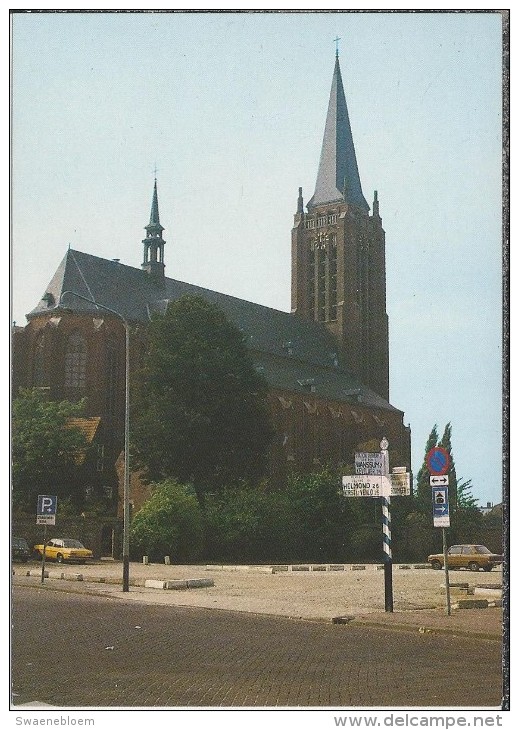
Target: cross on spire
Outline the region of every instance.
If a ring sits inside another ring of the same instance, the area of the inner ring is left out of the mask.
[[[338,59],[339,53],[339,42],[341,39],[340,37],[336,36],[335,40],[334,38],[334,42],[336,45],[336,56]]]
[[[153,172],[155,180],[157,178],[157,174],[158,170],[156,164],[156,162],[154,168]]]

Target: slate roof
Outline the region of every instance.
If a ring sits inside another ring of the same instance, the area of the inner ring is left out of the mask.
[[[307,206],[309,211],[314,207],[321,204],[344,200],[359,207],[365,211],[369,211],[369,206],[363,195],[358,168],[338,57],[336,59],[329,101],[315,191]]]
[[[242,332],[256,366],[264,369],[264,375],[272,388],[308,392],[308,386],[299,383],[314,378],[317,396],[357,403],[360,390],[362,403],[387,410],[398,411],[386,401],[364,386],[338,363],[337,344],[330,332],[320,324],[291,314],[180,281],[166,278],[162,288],[143,270],[81,252],[69,249],[36,308],[27,315],[28,319],[43,314],[58,313],[57,306],[63,292],[71,291],[114,310],[131,323],[148,322],[154,312],[165,312],[168,303],[186,295],[198,295],[217,305]],[[103,314],[103,309],[71,295],[64,295],[62,306],[77,312]]]

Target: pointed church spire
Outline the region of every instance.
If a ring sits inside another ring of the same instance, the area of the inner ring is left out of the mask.
[[[150,216],[150,220],[148,226],[146,226],[146,230],[153,229],[160,229],[161,232],[165,229],[160,224],[158,203],[157,184],[157,180],[155,177],[154,186],[152,204]]]
[[[361,185],[345,96],[341,74],[337,50],[322,147],[315,191],[308,204],[308,209],[324,203],[343,201],[360,208],[365,211],[369,211],[369,206],[363,195]]]
[[[155,178],[150,218],[149,224],[145,226],[146,236],[142,241],[144,248],[144,254],[142,268],[160,285],[164,285],[164,272],[165,268],[164,259],[164,248],[165,242],[162,237],[163,227],[160,223],[158,203],[157,182]]]

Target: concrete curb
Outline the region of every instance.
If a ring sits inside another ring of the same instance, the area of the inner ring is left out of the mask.
[[[206,571],[216,571],[243,572],[247,571],[267,573],[269,574],[293,572],[328,572],[368,570],[379,571],[385,569],[383,564],[309,564],[282,564],[260,565],[206,565]],[[415,570],[432,569],[429,564],[396,564],[392,567],[399,570]]]
[[[207,578],[194,578],[185,580],[162,580],[152,579],[130,580],[130,585],[137,587],[153,588],[163,590],[185,590],[193,588],[212,587],[215,585],[213,579]],[[121,583],[121,578],[116,578],[93,576],[89,576],[85,579],[84,574],[74,573],[70,573],[48,570],[44,570],[43,577],[50,580],[63,580],[68,581],[113,584],[117,584]],[[41,578],[42,570],[23,570],[17,574],[29,577],[37,577]],[[14,568],[11,574],[16,575]]]

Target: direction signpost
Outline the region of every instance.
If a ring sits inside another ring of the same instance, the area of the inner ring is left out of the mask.
[[[57,506],[57,496],[45,495],[38,495],[37,504],[37,509],[36,524],[44,524],[44,529],[42,563],[41,582],[44,583],[46,547],[47,531],[47,524],[55,525]]]
[[[410,474],[405,472],[405,467],[396,467],[391,474],[389,468],[388,441],[384,437],[380,444],[381,449],[380,453],[373,453],[363,452],[355,453],[355,476],[343,476],[342,481],[344,497],[377,497],[382,499],[382,518],[384,562],[385,605],[386,612],[393,612],[392,567],[391,532],[390,496],[403,496],[410,495]]]
[[[441,527],[443,547],[447,614],[451,615],[448,556],[446,528],[450,526],[450,519],[448,493],[449,478],[447,474],[450,464],[450,459],[449,454],[446,449],[440,446],[436,446],[429,450],[426,456],[426,461],[430,474],[430,484],[432,489],[433,523],[433,527]]]

